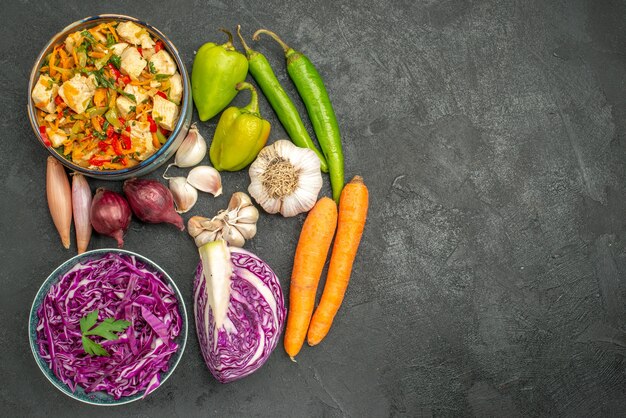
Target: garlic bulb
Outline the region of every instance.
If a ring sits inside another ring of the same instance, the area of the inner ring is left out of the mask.
[[[194,216],[188,220],[188,232],[193,237],[198,248],[208,242],[214,241],[218,239],[223,239],[227,241],[229,245],[241,247],[245,244],[245,240],[250,239],[255,235],[257,230],[256,225],[259,215],[258,211],[253,205],[249,196],[242,192],[236,192],[232,196],[227,209],[219,212],[216,216],[211,219],[199,216]]]
[[[192,169],[187,176],[187,182],[192,186],[201,191],[213,194],[214,198],[222,194],[222,188],[221,177],[218,171],[214,167],[208,166],[199,166]]]
[[[322,178],[320,170],[320,160],[312,150],[295,146],[290,140],[279,140],[261,150],[254,162],[250,167],[249,172],[251,183],[248,189],[251,196],[269,213],[275,213],[279,212],[287,218],[310,210],[314,205],[322,185]]]
[[[176,206],[176,211],[179,213],[184,213],[191,209],[196,203],[198,196],[197,190],[194,187],[187,183],[187,179],[184,177],[174,177],[169,179],[169,188],[172,194],[174,202]]]

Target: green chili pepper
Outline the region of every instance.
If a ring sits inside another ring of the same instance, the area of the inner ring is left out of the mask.
[[[108,106],[106,107],[94,107],[96,106],[89,108],[84,113],[90,117],[103,115],[108,110]]]
[[[291,48],[286,44],[274,33],[265,29],[259,29],[253,36],[253,40],[258,40],[260,34],[267,34],[280,44],[284,51],[287,64],[287,72],[294,83],[305,105],[318,140],[329,167],[330,177],[334,200],[338,202],[344,183],[344,162],[341,144],[341,138],[338,125],[334,111],[322,79],[312,62],[303,54]]]
[[[98,70],[105,66],[106,65],[113,54],[114,53],[110,52],[103,57],[96,60],[94,64],[97,70],[98,68]]]
[[[164,144],[167,142],[167,137],[162,133],[160,129],[157,129],[156,131],[156,135],[159,142],[159,143]]]
[[[233,100],[237,93],[235,86],[239,83],[244,81],[248,70],[248,62],[245,56],[236,50],[233,45],[233,38],[231,33],[224,29],[220,29],[228,35],[228,41],[221,45],[209,42],[200,47],[194,59],[191,78],[192,86],[192,96],[201,121],[206,121],[220,112]]]
[[[328,172],[328,166],[324,156],[315,145],[307,131],[294,104],[286,92],[282,87],[265,56],[257,51],[250,49],[243,38],[240,31],[240,24],[237,27],[237,33],[245,50],[249,65],[249,72],[254,78],[266,97],[292,141],[298,146],[304,148],[308,148],[314,151],[320,159],[320,167],[323,172]]]
[[[110,108],[110,109],[105,115],[106,120],[117,129],[121,129],[122,128],[122,124],[121,123],[118,119],[118,115],[115,106],[114,106]]]
[[[251,91],[251,99],[249,104],[242,108],[230,107],[223,112],[217,125],[210,149],[210,158],[213,165],[219,171],[237,171],[243,169],[253,161],[266,143],[270,132],[270,123],[262,118],[259,112],[257,91],[250,83],[242,82],[236,86],[237,92],[246,89]]]
[[[70,133],[71,135],[75,135],[79,133],[83,128],[83,124],[80,122],[75,122],[71,129],[70,128]]]

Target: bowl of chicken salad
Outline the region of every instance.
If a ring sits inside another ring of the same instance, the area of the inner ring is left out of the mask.
[[[39,54],[30,76],[28,106],[29,119],[39,141],[50,153],[69,169],[100,179],[117,180],[143,175],[157,168],[173,155],[189,131],[192,113],[191,85],[185,66],[176,48],[166,36],[151,25],[129,16],[108,14],[85,18],[68,26],[52,38]]]

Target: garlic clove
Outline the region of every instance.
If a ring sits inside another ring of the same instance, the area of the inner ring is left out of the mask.
[[[218,237],[219,233],[219,231],[204,231],[197,235],[194,239],[194,241],[198,248],[207,243],[215,241]]]
[[[259,217],[259,213],[258,209],[254,206],[247,206],[242,208],[237,211],[235,219],[237,223],[248,224],[252,224],[256,223]]]
[[[257,231],[257,229],[256,224],[250,224],[238,223],[233,226],[242,234],[242,235],[244,239],[248,240],[254,237]]]
[[[189,219],[187,226],[188,233],[193,237],[195,237],[201,233],[204,229],[202,225],[202,221],[207,220],[207,218],[199,216],[194,216]]]
[[[221,220],[214,218],[211,219],[199,216],[192,216],[188,222],[188,227],[190,235],[195,236],[201,232],[205,230],[214,231],[218,230],[222,227],[223,223]]]
[[[217,231],[223,227],[224,223],[225,222],[219,219],[214,218],[212,219],[208,219],[205,221],[203,221],[202,225],[205,230],[212,231]]]
[[[213,194],[214,198],[222,194],[222,186],[221,177],[218,171],[214,168],[210,166],[199,166],[192,169],[187,176],[187,182],[192,186],[201,191]]]
[[[245,239],[242,233],[236,228],[228,225],[229,224],[224,224],[222,231],[222,235],[223,237],[229,245],[237,247],[242,247],[245,243]]]
[[[232,196],[229,203],[228,210],[235,210],[252,205],[252,201],[248,195],[242,192],[235,192]]]
[[[318,199],[318,192],[304,188],[298,190],[292,195],[298,203],[300,210],[308,211],[312,209],[315,205]],[[283,205],[290,205],[291,201],[287,202],[287,198],[283,201]]]
[[[267,213],[274,214],[280,212],[281,203],[280,199],[275,199],[269,196],[265,190],[261,182],[255,178],[251,182],[248,188],[248,191],[250,194],[256,201]]]
[[[182,168],[195,166],[202,161],[206,154],[207,150],[207,143],[198,130],[195,123],[191,127],[187,135],[178,149],[175,158],[175,165]]]
[[[191,209],[196,203],[198,196],[197,190],[187,182],[187,179],[183,177],[174,177],[169,179],[169,188],[172,194],[176,208],[177,213],[184,213]]]
[[[280,212],[284,217],[292,217],[304,211],[311,209],[301,203],[296,194],[293,194],[283,198],[281,209]]]

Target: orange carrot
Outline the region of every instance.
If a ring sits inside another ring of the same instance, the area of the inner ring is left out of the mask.
[[[320,343],[329,331],[335,316],[343,300],[366,220],[368,207],[368,190],[360,176],[356,176],[353,180],[344,187],[340,197],[337,232],[331,256],[327,278],[321,300],[312,318],[308,332],[307,340],[310,347]]]
[[[56,48],[55,48],[50,55],[49,61],[50,75],[50,76],[54,76],[56,73],[55,60],[57,52]]]
[[[97,107],[102,107],[106,106],[107,102],[107,88],[99,88],[95,90],[94,101],[94,105]]]
[[[316,293],[319,281],[328,253],[337,224],[337,206],[331,198],[323,197],[318,201],[305,220],[296,249],[290,287],[288,318],[284,341],[284,346],[287,353],[293,360],[302,347],[313,311]]]

